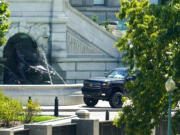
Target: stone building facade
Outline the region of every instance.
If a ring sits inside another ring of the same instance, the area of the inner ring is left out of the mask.
[[[107,21],[105,20],[110,19],[112,21],[117,21],[117,19],[115,15],[115,13],[119,11],[120,4],[119,0],[70,0],[71,5],[88,17],[92,19],[93,16],[97,16],[99,21],[99,22],[103,21]],[[149,1],[153,4],[158,4],[159,2],[159,0],[151,0]]]
[[[22,33],[26,34],[32,38],[37,44],[46,54],[51,62],[51,66],[62,76],[67,83],[81,83],[85,79],[91,77],[99,76],[103,76],[105,71],[108,71],[116,67],[120,67],[121,65],[120,53],[113,46],[117,39],[112,35],[99,26],[91,20],[75,9],[70,5],[68,0],[8,0],[11,13],[10,22],[10,26],[9,31],[6,35],[8,39],[12,37],[18,33]],[[1,57],[3,57],[4,47],[1,47],[1,52],[0,50]],[[56,81],[53,83],[61,83]]]
[[[118,11],[119,3],[115,0],[70,0],[71,4],[69,2],[69,0],[7,0],[9,3],[9,7],[11,12],[9,33],[6,34],[8,40],[18,33],[22,33],[29,36],[36,42],[37,46],[43,50],[47,56],[48,60],[51,64],[50,66],[68,83],[82,83],[83,80],[91,77],[104,76],[104,72],[106,72],[114,68],[122,66],[121,59],[121,54],[113,46],[118,39],[88,18],[94,14],[98,16],[104,20],[110,17],[113,19],[114,12]],[[3,58],[4,49],[5,46],[0,48],[0,54]],[[54,84],[55,83],[59,84],[60,82],[55,80]],[[153,0],[151,1],[157,3],[157,0]],[[78,10],[82,11],[83,13],[79,12]],[[74,7],[70,6],[73,5]]]

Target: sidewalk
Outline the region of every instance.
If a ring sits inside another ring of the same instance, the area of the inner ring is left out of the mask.
[[[111,112],[117,112],[121,110],[121,108],[111,108],[108,102],[106,101],[99,101],[97,105],[94,107],[89,107],[84,104],[75,105],[63,106],[59,106],[59,108],[58,108],[60,112],[75,112],[80,109],[84,109],[89,111],[92,112],[103,112],[107,110]],[[53,112],[54,110],[54,106],[41,106],[42,113],[43,112]]]

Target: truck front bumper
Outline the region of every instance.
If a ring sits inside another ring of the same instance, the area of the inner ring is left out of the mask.
[[[110,94],[108,89],[88,89],[82,88],[82,93],[83,95],[88,97],[92,97],[99,100],[107,100],[109,98]]]

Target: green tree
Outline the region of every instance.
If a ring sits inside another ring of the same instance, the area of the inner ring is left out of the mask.
[[[7,32],[9,24],[8,19],[10,17],[10,13],[8,9],[8,2],[7,4],[6,0],[0,0],[0,46],[1,46],[6,42],[5,33]]]
[[[128,135],[149,135],[153,127],[158,125],[162,120],[167,120],[168,101],[168,97],[167,93],[165,89],[165,83],[171,75],[175,81],[178,87],[173,94],[173,106],[175,107],[177,103],[180,98],[180,88],[179,84],[180,78],[180,64],[179,60],[180,50],[180,0],[173,0],[167,5],[151,5],[148,0],[121,0],[121,6],[120,11],[117,15],[118,18],[122,20],[127,19],[127,31],[125,35],[116,43],[116,47],[118,47],[119,51],[123,51],[123,56],[125,64],[130,65],[130,72],[135,72],[137,75],[137,79],[133,82],[127,83],[126,87],[129,92],[129,97],[133,104],[129,105],[123,107],[122,112],[120,112],[119,117],[114,121],[115,125],[120,126],[125,126],[126,131]]]

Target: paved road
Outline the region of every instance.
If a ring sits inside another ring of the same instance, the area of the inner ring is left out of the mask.
[[[105,113],[107,109],[109,112],[110,120],[112,120],[116,117],[118,116],[118,111],[119,113],[120,109],[115,109],[110,107],[109,103],[105,101],[99,101],[97,105],[94,107],[88,107],[84,104],[79,105],[65,106],[59,106],[59,115],[75,115],[76,111],[82,109],[88,110],[90,113],[90,119],[99,119],[101,121],[105,120]],[[42,114],[45,115],[53,115],[53,111],[54,107],[52,106],[42,106],[42,110],[43,110]]]

